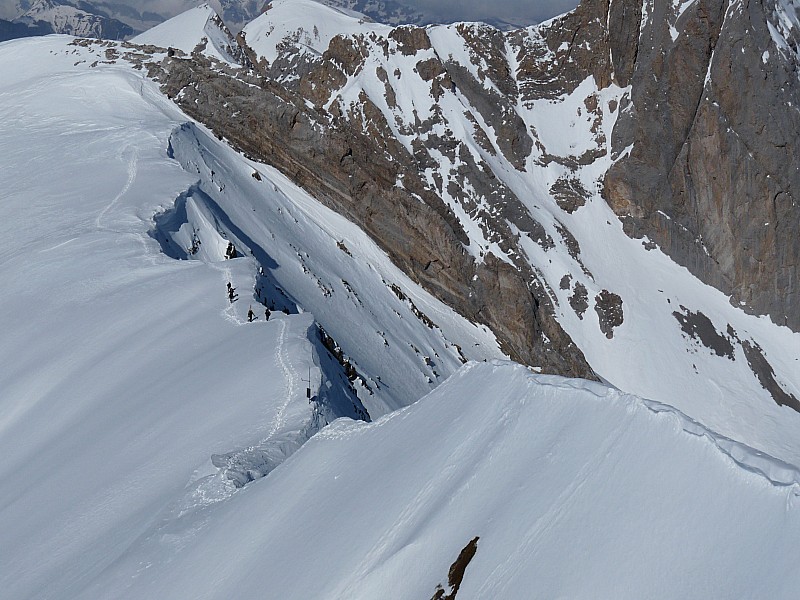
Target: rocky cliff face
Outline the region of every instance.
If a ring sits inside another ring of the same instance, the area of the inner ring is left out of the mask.
[[[665,258],[659,249],[704,281],[780,324],[800,327],[797,292],[798,210],[792,195],[799,182],[792,140],[797,136],[797,14],[792,2],[725,3],[721,0],[668,1],[586,0],[574,11],[541,26],[505,32],[478,23],[431,27],[381,25],[307,0],[276,0],[238,36],[244,68],[219,62],[200,52],[167,58],[150,72],[183,109],[252,157],[275,166],[368,232],[407,273],[467,317],[490,326],[513,358],[552,373],[626,381],[629,390],[655,398],[660,391],[653,364],[675,364],[695,393],[719,393],[709,382],[745,368],[749,382],[784,405],[794,406],[795,391],[786,370],[773,367],[780,350],[767,340],[773,334]]]
[[[441,200],[434,187],[419,175],[419,161],[425,161],[426,148],[420,146],[419,157],[409,152],[395,139],[379,110],[364,99],[363,114],[350,114],[348,119],[306,106],[302,95],[270,80],[260,79],[257,89],[240,80],[228,81],[212,75],[198,54],[192,61],[175,60],[167,68],[166,92],[176,98],[188,113],[213,125],[215,132],[249,154],[277,166],[318,198],[357,223],[375,238],[398,265],[437,296],[473,320],[488,324],[503,342],[505,351],[521,361],[553,371],[588,377],[593,375],[577,347],[571,342],[541,303],[548,300],[531,269],[520,261],[519,268],[489,252],[478,262],[465,248],[471,242],[451,209]],[[235,123],[214,117],[232,105],[247,110],[247,116]],[[324,66],[311,70],[302,87],[317,88],[308,82],[336,77],[337,71],[330,73]],[[472,163],[464,172],[485,189],[487,174]],[[351,127],[350,118],[358,119],[359,127]]]
[[[605,182],[605,196],[633,236],[647,236],[703,280],[732,295],[732,300],[759,314],[768,314],[777,323],[800,329],[800,290],[798,286],[800,206],[795,198],[800,185],[800,170],[795,142],[800,134],[800,87],[798,83],[798,44],[797,3],[778,0],[743,1],[703,0],[679,4],[655,3],[643,15],[629,6],[635,3],[617,0],[635,17],[611,31],[628,40],[638,30],[642,31],[636,51],[618,59],[630,76],[632,106],[622,117],[613,134],[617,152],[632,144],[632,150],[610,170]]]

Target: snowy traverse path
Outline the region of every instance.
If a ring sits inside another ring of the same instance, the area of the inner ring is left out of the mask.
[[[236,301],[232,302],[228,301],[227,305],[221,312],[224,318],[228,321],[236,325],[243,325],[247,324],[246,321],[238,317],[235,306],[241,297],[237,295],[238,297]],[[238,289],[232,270],[227,265],[223,266],[209,261],[207,264],[219,272],[223,275],[223,284],[231,283],[234,287]]]
[[[296,377],[291,367],[291,361],[286,351],[285,347],[286,339],[287,319],[283,318],[280,320],[281,328],[276,347],[275,356],[278,363],[284,375],[285,381],[285,398],[277,412],[269,435],[274,435],[278,430],[284,426],[286,412],[296,392]]]
[[[138,171],[139,150],[135,147],[132,147],[130,159],[128,161],[128,166],[127,170],[128,176],[126,181],[123,187],[120,191],[102,211],[98,215],[95,222],[98,229],[109,230],[102,223],[106,215],[117,203],[121,199],[128,193],[136,178]],[[127,146],[119,153],[119,159],[122,159],[128,146]]]

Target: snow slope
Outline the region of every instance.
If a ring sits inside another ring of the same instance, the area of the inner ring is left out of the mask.
[[[719,437],[672,409],[583,381],[534,375],[519,365],[497,362],[469,365],[420,402],[370,425],[339,420],[317,436],[268,477],[255,483],[207,519],[152,531],[122,560],[113,565],[78,597],[93,598],[111,589],[115,598],[202,598],[257,597],[337,599],[430,598],[439,583],[447,589],[447,571],[469,541],[478,536],[477,553],[467,567],[457,598],[794,598],[800,578],[796,569],[796,539],[800,532],[800,503],[796,469],[788,478],[784,466]]]
[[[172,47],[189,54],[199,45],[205,44],[204,52],[214,58],[229,63],[236,64],[231,49],[236,43],[225,30],[215,11],[207,4],[202,4],[197,7],[180,14],[156,26],[133,38],[131,42],[136,44],[151,45],[167,48]]]
[[[560,243],[550,250],[532,247],[529,254],[556,290],[563,323],[604,377],[683,408],[703,425],[660,403],[641,400],[602,385],[533,375],[519,365],[461,362],[501,356],[491,333],[459,317],[406,278],[357,227],[320,205],[274,170],[245,159],[180,112],[124,58],[125,47],[53,37],[0,44],[0,108],[11,118],[0,121],[0,330],[0,533],[0,586],[4,598],[227,598],[231,597],[336,598],[431,597],[468,541],[480,537],[458,598],[581,597],[795,597],[799,417],[774,405],[737,361],[716,355],[673,329],[672,302],[700,308],[723,330],[725,320],[760,343],[792,391],[797,337],[765,320],[745,315],[659,254],[626,237],[598,198],[571,215],[563,215],[545,192],[559,170],[517,173],[498,154],[481,154],[516,190],[534,190],[531,208],[555,237],[557,222],[566,222],[580,241],[589,278]],[[580,320],[557,284],[565,269],[594,293],[605,286],[625,296],[626,321],[608,341],[590,312]],[[545,126],[549,118],[571,114],[591,90],[526,111],[549,149],[591,144],[580,132],[593,124],[575,119],[569,137]],[[440,29],[431,52],[461,52],[450,30]],[[418,102],[422,88],[407,84],[397,114]],[[463,99],[445,98],[443,108],[455,115]],[[397,59],[407,82],[415,59]],[[475,221],[472,251],[486,247]],[[579,172],[589,186],[602,164]],[[370,91],[371,66],[358,84]],[[238,300],[228,302],[226,284],[235,286]],[[225,260],[230,243],[239,257]],[[274,310],[265,322],[262,302]]]
[[[374,417],[412,401],[434,388],[468,358],[501,356],[493,337],[415,287],[355,226],[329,212],[271,170],[252,164],[190,122],[137,70],[123,60],[108,60],[108,44],[53,36],[0,44],[0,103],[3,113],[15,116],[0,123],[0,279],[9,283],[0,289],[0,453],[0,526],[5,552],[0,553],[0,586],[4,598],[70,598],[156,526],[228,501],[243,483],[266,474],[322,426],[340,416],[367,418],[356,390]],[[202,251],[180,261],[164,252],[181,241],[180,221],[165,217],[183,201],[188,206],[185,225],[203,238]],[[359,372],[354,389],[320,339],[320,322]],[[254,291],[262,285],[278,308],[267,323]],[[229,239],[238,246],[240,258],[223,259]],[[434,329],[414,314],[412,307],[438,321]],[[231,281],[239,298],[231,305],[225,289]],[[330,275],[328,296],[318,284],[323,273]],[[256,310],[256,322],[246,322],[250,305]],[[260,181],[251,176],[256,168],[263,170]]]

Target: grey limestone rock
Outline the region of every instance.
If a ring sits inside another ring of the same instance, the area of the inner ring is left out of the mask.
[[[800,185],[800,166],[794,141],[800,137],[800,87],[798,80],[797,30],[786,30],[785,48],[779,48],[770,32],[770,25],[782,36],[776,24],[782,4],[774,0],[735,3],[724,0],[698,0],[687,8],[678,22],[680,34],[673,40],[668,21],[670,3],[656,2],[653,14],[642,26],[642,35],[632,66],[632,106],[619,121],[613,137],[617,149],[633,143],[633,151],[613,167],[605,179],[605,198],[626,223],[626,231],[634,237],[647,236],[701,279],[727,293],[746,308],[797,330],[800,326],[800,290],[798,286],[800,206],[795,197]]]

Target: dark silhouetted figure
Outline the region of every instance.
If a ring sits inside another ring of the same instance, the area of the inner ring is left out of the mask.
[[[229,281],[227,284],[227,291],[230,304],[231,303],[233,303],[237,298],[236,294],[235,293],[235,289]]]
[[[270,317],[271,312],[270,312],[269,308],[265,308],[265,320],[268,321]]]
[[[248,322],[253,322],[256,318],[251,306],[250,306],[247,314]]]
[[[237,258],[238,254],[236,249],[234,245],[230,242],[229,242],[225,253],[225,257],[226,259],[230,259]]]

